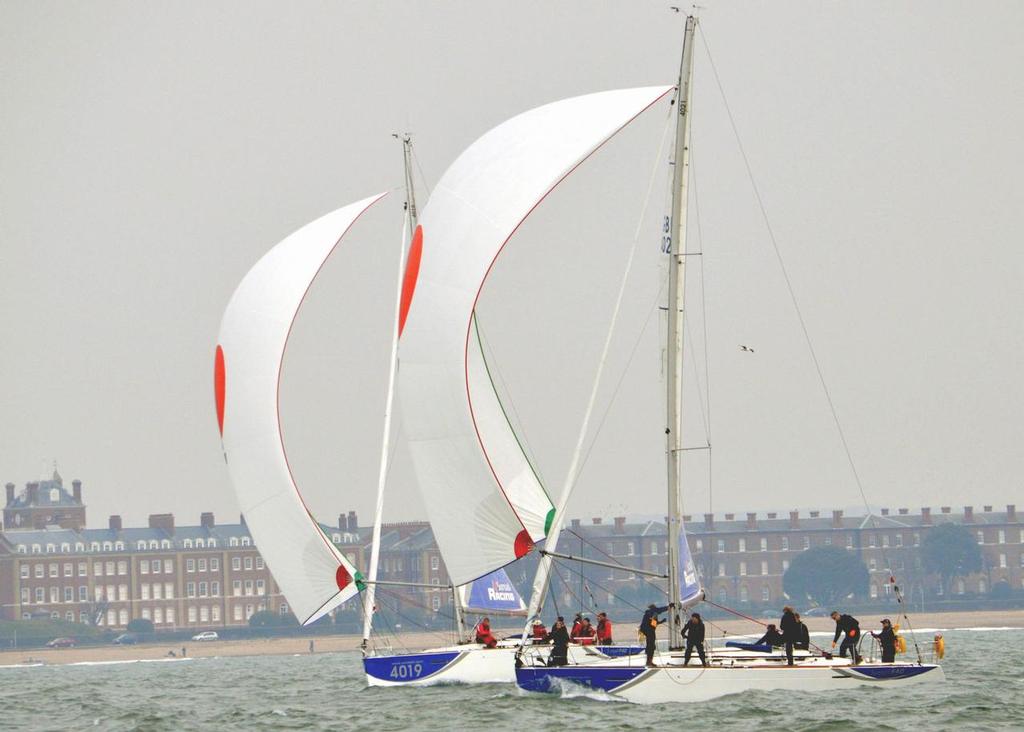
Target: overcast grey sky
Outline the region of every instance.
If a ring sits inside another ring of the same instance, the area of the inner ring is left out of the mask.
[[[171,511],[188,524],[206,509],[233,521],[238,510],[221,455],[212,400],[213,351],[221,314],[237,282],[265,250],[313,217],[401,183],[401,152],[390,133],[411,130],[428,187],[474,138],[516,113],[559,98],[617,87],[674,83],[683,19],[661,2],[225,3],[6,2],[0,8],[0,479],[21,485],[52,470],[84,480],[91,526],[115,512],[137,525],[151,512]],[[1021,502],[1024,335],[1024,251],[1024,135],[1024,6],[1020,3],[704,3],[702,26],[870,502],[893,507]],[[663,416],[657,309],[659,224],[665,209],[667,167],[657,151],[668,109],[659,106],[636,123],[549,197],[507,249],[481,303],[481,319],[508,398],[545,480],[557,488],[567,466],[623,263],[639,221],[640,249],[599,410],[605,416],[569,514],[582,517],[663,513]],[[860,500],[807,352],[702,44],[696,50],[694,165],[701,231],[691,219],[691,247],[702,249],[709,336],[713,506],[720,511],[857,506]],[[291,339],[282,398],[289,455],[308,503],[325,520],[353,508],[369,521],[375,487],[402,196],[395,194],[359,223],[312,291]],[[687,366],[688,443],[703,442],[701,385],[705,383],[699,267],[691,268],[690,323],[696,367]],[[389,520],[423,517],[406,453],[396,451],[386,509]],[[701,514],[709,504],[706,452],[693,452],[688,458],[686,510]],[[660,164],[645,218],[640,216],[653,166]]]

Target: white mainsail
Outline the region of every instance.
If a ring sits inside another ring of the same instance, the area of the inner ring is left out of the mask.
[[[409,291],[414,307],[405,302],[399,378],[405,431],[433,529],[454,584],[465,584],[525,554],[548,520],[552,504],[538,483],[502,411],[484,367],[472,321],[477,301],[493,262],[517,228],[553,187],[617,131],[674,89],[662,86],[602,92],[561,101],[526,112],[491,130],[465,150],[438,182],[416,230],[420,245]]]
[[[294,613],[304,625],[312,623],[360,591],[361,576],[326,536],[306,508],[290,470],[280,425],[279,396],[281,366],[292,324],[306,294],[321,267],[356,219],[386,194],[379,194],[331,212],[296,231],[265,254],[245,276],[230,300],[221,323],[215,362],[215,393],[218,419],[226,462],[248,529]]]

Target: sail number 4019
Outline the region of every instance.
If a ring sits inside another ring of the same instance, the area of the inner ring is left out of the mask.
[[[400,679],[404,679],[419,678],[423,673],[423,663],[403,663],[393,665],[390,675],[391,678]]]

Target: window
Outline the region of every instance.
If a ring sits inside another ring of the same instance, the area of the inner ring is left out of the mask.
[[[175,620],[175,611],[173,607],[167,607],[165,614],[166,623],[170,624],[174,624]]]
[[[146,600],[150,599],[150,586],[147,582],[140,585],[141,597],[142,600]]]
[[[789,560],[783,560],[782,565],[783,573],[785,573],[789,568],[790,564]]]
[[[74,565],[70,563],[65,563],[63,569],[63,577],[72,577],[74,573]]]
[[[17,544],[17,552],[21,554],[25,554],[26,553],[26,549],[25,545],[21,544]]]
[[[903,535],[901,534],[896,534],[895,537],[895,546],[898,547],[903,547]]]
[[[719,539],[717,542],[717,550],[719,553],[723,553],[726,551],[725,544],[725,540]]]
[[[60,588],[56,587],[50,587],[50,603],[60,603]]]
[[[112,542],[106,541],[102,543],[102,547],[104,552],[109,552],[113,550],[113,546]]]
[[[195,560],[190,558],[186,560],[186,571],[192,573],[190,572],[195,572]]]
[[[149,573],[149,567],[150,565],[148,560],[142,560],[140,563],[140,574],[144,575]]]
[[[249,536],[245,536],[241,538],[241,544],[243,547],[247,547],[251,545],[251,539]]]
[[[183,547],[187,549],[191,549],[193,545],[192,540],[190,539],[185,539],[183,542]],[[190,610],[190,616],[192,615],[191,608]],[[191,616],[190,619],[191,621]]]
[[[232,583],[232,594],[235,596],[242,596],[242,582],[239,580],[234,580]]]
[[[781,547],[782,551],[789,551],[789,541],[788,537],[783,536],[781,540]]]
[[[220,585],[219,581],[212,581],[211,584],[211,596],[215,597],[220,596]]]
[[[803,539],[803,549],[806,550],[810,548],[810,540],[809,536],[804,536]]]
[[[59,577],[59,565],[55,563],[51,563],[49,566],[49,577],[54,578]]]
[[[229,540],[229,546],[234,547],[238,546],[238,541],[237,537],[231,537]],[[239,619],[241,618],[237,618],[235,619]]]
[[[286,602],[282,601],[280,605],[279,612],[283,615],[288,613],[288,606]]]
[[[123,541],[116,541],[114,547],[115,551],[124,551],[125,549],[125,545]]]
[[[433,611],[437,612],[440,608],[440,597],[436,595],[431,599],[431,604]]]
[[[56,549],[56,546],[52,543],[48,543],[46,546],[46,552],[49,553],[55,553]]]
[[[26,564],[20,564],[20,578],[24,579],[28,579],[30,576],[30,566]]]
[[[61,544],[61,552],[64,553],[70,553],[71,549],[70,544],[66,542],[65,542]]]
[[[263,570],[265,565],[264,566],[264,561],[262,557],[257,555],[256,560],[256,569],[261,570]]]
[[[85,611],[79,611],[79,622],[82,624],[89,624],[89,614]]]
[[[24,604],[31,604],[31,594],[30,589],[26,587],[22,587],[20,591],[21,603]]]
[[[827,535],[825,536],[825,540],[824,542],[826,546],[831,546],[832,544],[832,537],[831,535]]]
[[[233,609],[233,617],[235,621],[242,621],[243,609],[241,605],[236,604]]]
[[[232,571],[241,571],[241,557],[232,557]]]
[[[211,557],[209,563],[210,571],[214,572],[219,571],[219,558]]]
[[[66,603],[70,603],[74,602],[74,588],[69,586],[63,588],[64,602]]]
[[[93,566],[93,573],[95,577],[103,576],[103,562],[95,562]]]
[[[151,620],[151,613],[149,608],[147,607],[148,608],[143,608],[141,612],[141,616],[142,618],[147,620]]]
[[[196,596],[195,587],[195,582],[187,582],[186,585],[186,596],[191,598]]]
[[[439,557],[435,555],[430,557],[430,567],[432,571],[437,571],[439,568]]]
[[[200,609],[200,623],[209,623],[209,608],[206,606],[202,606]]]
[[[214,622],[220,622],[220,607],[216,605],[211,608],[211,620]]]
[[[121,601],[126,601],[129,599],[128,594],[128,587],[125,583],[118,586],[118,599]]]
[[[746,586],[741,586],[739,592],[739,596],[740,602],[745,603],[749,602],[749,594]]]
[[[207,582],[203,581],[199,583],[199,597],[208,597],[208,586]]]
[[[105,596],[108,601],[116,601],[117,597],[116,591],[116,587],[113,585],[106,585],[106,594]]]
[[[869,559],[869,570],[873,572],[877,570],[877,560],[873,557]]]
[[[216,548],[217,546],[217,542],[215,538],[210,538],[208,541],[208,547],[211,548]]]
[[[244,566],[246,570],[253,570],[253,558],[250,556],[244,558]]]
[[[961,595],[965,594],[965,583],[963,579],[958,579],[956,585],[956,594]]]
[[[740,562],[739,565],[739,572],[740,576],[746,576],[747,572],[747,566],[746,562]]]
[[[163,599],[162,595],[163,593],[163,585],[158,582],[153,584],[152,590],[153,594],[153,599]]]
[[[876,535],[872,533],[868,535],[868,546],[874,548],[876,545]]]
[[[762,561],[761,564],[761,575],[768,575],[768,562],[766,561]]]
[[[251,596],[253,593],[253,580],[244,580],[244,594],[247,596]]]
[[[76,542],[75,547],[75,551],[78,552],[84,552],[85,550],[85,546],[83,542]]]
[[[166,582],[164,585],[164,595],[165,599],[174,599],[174,585],[170,582]],[[171,622],[170,618],[167,622]]]
[[[207,572],[207,562],[206,558],[200,558],[198,561],[198,572]]]
[[[983,578],[979,580],[978,589],[979,593],[984,594],[987,590],[987,581]]]
[[[726,603],[728,599],[728,594],[726,588],[720,587],[717,594],[719,603]]]
[[[35,603],[45,603],[45,593],[44,588],[40,587],[36,587],[34,592],[35,598]]]
[[[151,570],[153,574],[157,574],[161,572],[161,560],[157,559],[153,559],[151,563]]]
[[[870,597],[873,599],[877,599],[878,595],[878,588],[876,584],[871,584],[870,589]]]
[[[999,567],[1002,568],[1006,568],[1007,566],[1007,559],[1005,554],[1000,554],[999,557]]]
[[[106,561],[105,564],[105,569],[106,575],[110,576],[114,576],[115,572],[115,563],[112,561]]]
[[[78,601],[83,603],[88,601],[88,587],[84,585],[78,586]]]
[[[920,533],[918,532],[914,532],[912,536],[913,540],[913,546],[917,547],[918,546],[920,545]]]
[[[761,538],[760,541],[760,549],[763,553],[768,551],[768,545],[767,538]]]
[[[887,535],[883,535],[882,538],[882,547],[887,549],[890,545],[890,537]]]
[[[764,585],[762,588],[762,602],[770,602],[771,598],[771,593],[770,589],[768,585]]]
[[[173,574],[173,564],[171,559],[164,559],[164,574]]]
[[[254,612],[254,606],[251,604],[247,604],[245,607],[245,616],[246,620],[250,619]]]
[[[34,573],[36,578],[43,578],[45,575],[45,565],[40,564],[36,564],[34,567]]]
[[[746,542],[745,538],[740,538],[738,541],[738,551],[742,553],[746,551]]]
[[[256,590],[257,594],[261,596],[265,594],[265,581],[262,579],[258,579],[256,582]],[[438,578],[432,578],[431,583],[435,585],[439,584]]]
[[[90,551],[95,552],[96,552],[100,551],[100,546],[99,542],[90,542]]]
[[[159,607],[153,609],[153,620],[154,624],[163,624],[163,609]]]
[[[142,551],[146,549],[146,542],[142,540],[138,540],[140,541],[137,541],[137,550]]]
[[[33,554],[37,554],[41,553],[41,546],[38,544],[33,544],[32,547],[32,552]]]
[[[1002,544],[1006,543],[1006,535],[1005,530],[1000,529],[998,532],[998,543]]]
[[[197,619],[197,610],[195,606],[190,606],[187,611],[188,617],[188,622],[195,623]]]
[[[196,547],[199,548],[205,548],[205,542],[203,538],[197,538],[195,542]]]
[[[984,532],[980,530],[976,532],[977,540],[978,545],[984,544]]]
[[[699,554],[703,552],[703,543],[702,539],[695,539],[695,553]],[[657,544],[654,542],[652,553],[656,551]]]

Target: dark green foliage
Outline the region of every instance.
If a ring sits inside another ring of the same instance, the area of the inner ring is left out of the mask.
[[[298,622],[294,614],[290,613],[282,615],[268,611],[260,611],[255,613],[250,617],[249,622],[250,627],[257,628],[297,626]]]
[[[32,620],[0,621],[0,649],[40,646],[55,638],[62,637],[72,638],[81,643],[100,639],[104,635],[102,631],[90,625],[46,618]]]
[[[869,579],[868,571],[863,561],[853,552],[834,546],[819,546],[804,551],[795,558],[783,577],[783,587],[786,594],[795,602],[799,603],[810,600],[819,605],[831,607],[851,595],[866,595]]]
[[[154,626],[151,620],[143,618],[136,618],[129,622],[126,628],[128,632],[142,634],[152,633],[154,630]]]
[[[960,524],[948,523],[936,527],[927,534],[922,543],[921,552],[925,569],[942,577],[944,586],[948,589],[950,582],[953,578],[967,575],[982,570],[982,554],[975,538],[967,528]]]

